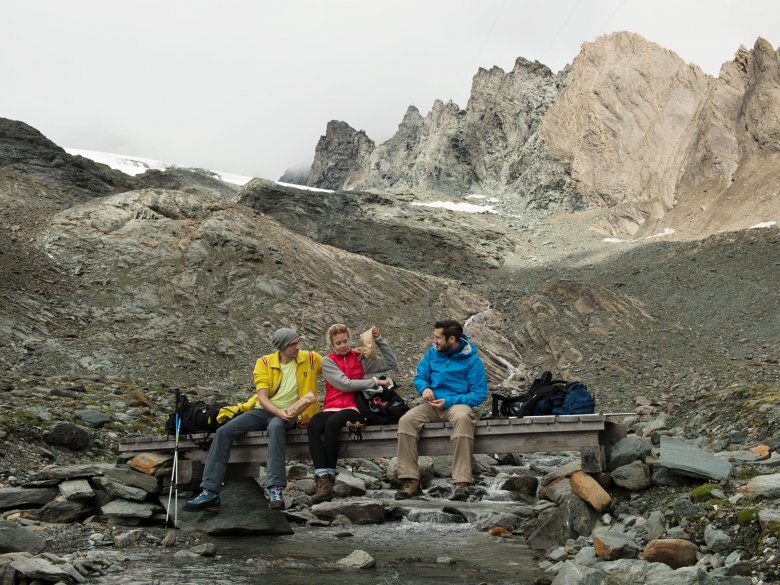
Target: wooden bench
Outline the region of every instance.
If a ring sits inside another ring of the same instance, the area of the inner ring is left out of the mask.
[[[627,434],[625,426],[608,420],[602,413],[589,415],[542,416],[514,419],[493,419],[477,421],[475,430],[474,453],[490,454],[580,451],[583,470],[596,473],[605,469],[605,450]],[[340,457],[347,458],[391,457],[396,455],[397,425],[364,427],[361,441],[348,440],[348,432],[343,428]],[[267,432],[250,432],[232,445],[228,476],[257,476],[260,464],[266,461]],[[179,472],[180,484],[199,479],[208,452],[198,444],[209,437],[207,432],[179,437]],[[418,450],[420,455],[434,456],[452,454],[449,423],[427,423],[421,433]],[[119,452],[128,458],[143,452],[174,452],[174,437],[143,436],[120,439]],[[287,432],[286,455],[288,460],[310,460],[306,430],[298,429]]]

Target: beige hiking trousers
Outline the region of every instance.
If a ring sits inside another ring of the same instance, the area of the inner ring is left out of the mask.
[[[408,411],[400,420],[398,426],[397,469],[399,478],[420,479],[418,463],[418,445],[419,433],[426,422],[449,422],[452,426],[451,442],[453,446],[452,478],[454,483],[466,482],[470,483],[472,479],[471,464],[474,438],[475,416],[471,407],[464,405],[455,405],[445,410],[438,409],[425,402]]]

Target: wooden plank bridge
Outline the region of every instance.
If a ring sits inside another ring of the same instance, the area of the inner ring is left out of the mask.
[[[604,414],[560,415],[481,420],[476,423],[474,453],[490,454],[580,451],[584,470],[590,472],[602,471],[605,467],[605,450],[626,435],[625,425],[607,420]],[[391,457],[396,455],[397,425],[368,426],[363,429],[361,441],[349,440],[347,430],[343,428],[340,456],[344,458],[373,457]],[[267,432],[250,432],[232,445],[228,476],[257,476],[260,464],[266,461]],[[181,436],[179,442],[180,482],[185,483],[199,478],[208,453],[201,445],[209,438],[209,433],[196,433],[191,435]],[[421,432],[418,450],[420,455],[434,456],[451,454],[450,434],[451,430],[449,423],[428,423]],[[128,458],[143,452],[173,452],[175,444],[173,436],[140,436],[120,439],[119,452]],[[288,460],[310,461],[306,429],[297,429],[287,432],[286,455]]]

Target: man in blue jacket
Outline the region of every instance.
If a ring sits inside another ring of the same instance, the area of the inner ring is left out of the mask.
[[[477,349],[464,334],[461,324],[454,320],[442,320],[434,323],[433,344],[419,362],[413,383],[424,402],[408,411],[398,422],[397,471],[403,487],[395,494],[395,499],[405,499],[421,494],[418,460],[418,447],[419,432],[427,422],[449,422],[452,426],[451,440],[453,447],[452,477],[454,485],[452,500],[465,500],[470,496],[469,485],[472,479],[471,464],[474,438],[475,418],[472,408],[482,403],[487,398],[487,384],[484,366],[477,354]]]

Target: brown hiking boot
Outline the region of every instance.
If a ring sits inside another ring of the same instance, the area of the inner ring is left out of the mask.
[[[465,482],[456,482],[453,492],[453,494],[450,498],[450,500],[455,501],[464,501],[468,499],[471,494],[469,486],[469,483]]]
[[[402,478],[402,485],[400,490],[395,493],[395,499],[398,500],[408,499],[417,496],[422,495],[422,491],[419,479],[409,478]]]
[[[325,475],[321,476],[315,476],[314,480],[316,487],[316,492],[311,496],[311,501],[314,505],[322,502],[330,501],[335,494],[334,489],[335,481],[335,477],[330,475]]]

